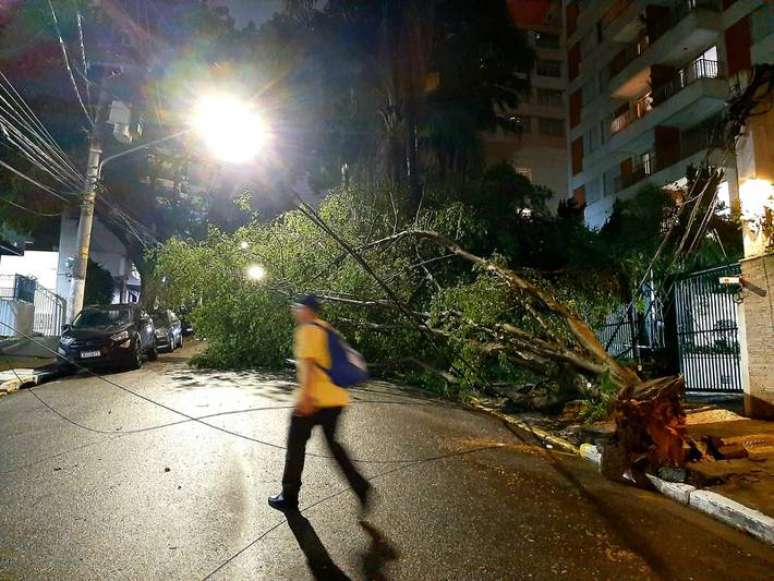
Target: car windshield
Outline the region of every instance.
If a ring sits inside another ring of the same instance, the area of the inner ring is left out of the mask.
[[[152,318],[155,326],[168,326],[169,320],[165,313],[153,313]]]
[[[84,309],[76,318],[73,323],[73,328],[111,327],[131,322],[131,311],[127,309]]]

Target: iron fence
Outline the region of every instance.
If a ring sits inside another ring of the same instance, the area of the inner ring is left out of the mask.
[[[39,336],[58,336],[66,317],[66,301],[61,297],[43,287],[33,278],[17,275],[0,275],[0,319],[3,323],[0,327],[0,336],[13,336],[18,323],[17,318],[18,310],[14,305],[30,305],[34,309],[31,332]]]
[[[739,276],[741,272],[739,264],[715,268],[691,274],[677,281],[675,285],[675,302],[677,325],[677,342],[679,354],[680,371],[684,376],[687,390],[718,392],[742,392],[737,315],[737,305],[734,299],[734,290],[720,284],[719,278]]]

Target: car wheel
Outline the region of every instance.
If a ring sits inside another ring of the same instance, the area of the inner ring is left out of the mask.
[[[142,367],[143,363],[143,357],[140,340],[136,337],[135,341],[130,364],[130,369],[138,369]]]
[[[158,358],[158,348],[154,337],[154,342],[151,348],[148,352],[148,357],[150,361],[156,361]]]

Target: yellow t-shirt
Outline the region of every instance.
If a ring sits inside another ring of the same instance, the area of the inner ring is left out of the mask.
[[[313,375],[309,383],[312,395],[318,408],[347,406],[350,402],[350,396],[346,390],[332,383],[328,375],[322,370],[331,368],[330,354],[328,348],[327,332],[315,324],[297,326],[294,337],[294,354],[298,365],[299,383],[304,379],[299,375],[303,372],[300,363],[301,359],[312,359],[316,364],[313,368]],[[328,324],[318,319],[315,323],[328,326]]]

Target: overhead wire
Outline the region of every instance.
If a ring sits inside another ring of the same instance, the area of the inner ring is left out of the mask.
[[[0,128],[4,129],[3,133],[10,144],[14,146],[25,158],[37,168],[48,175],[63,186],[70,188],[78,189],[80,185],[79,181],[64,173],[60,166],[53,161],[49,156],[22,134],[15,127],[2,124],[2,115],[0,112]]]
[[[84,37],[82,19],[82,15],[76,6],[76,21],[80,48],[81,64],[84,76],[87,78],[88,70]],[[86,95],[86,100],[91,107],[91,95],[88,81],[84,86],[84,88]]]
[[[47,139],[44,137],[24,119],[19,117],[17,112],[12,105],[9,108],[0,110],[0,125],[4,129],[4,133],[10,135],[9,128],[12,129],[15,135],[23,136],[25,140],[29,143],[38,154],[45,157],[62,175],[79,181],[83,176],[76,170],[72,166],[70,162],[62,157],[59,152],[53,149]],[[0,93],[0,103],[9,104]],[[18,116],[16,118],[9,116],[14,113]],[[20,143],[17,147],[24,147]]]
[[[0,166],[4,167],[19,177],[34,185],[53,196],[69,204],[71,200],[49,187],[28,176],[2,160],[0,160]]]
[[[70,79],[76,98],[86,117],[91,127],[95,128],[95,122],[84,102],[79,88],[75,79],[71,65],[67,47],[62,36],[57,15],[51,0],[48,0],[48,2],[54,27],[59,41],[59,45],[61,49],[64,63]]]
[[[12,331],[17,336],[27,340],[61,359],[73,367],[88,374],[100,381],[112,386],[148,403],[184,418],[188,421],[202,425],[219,432],[267,447],[285,451],[287,447],[283,445],[259,439],[207,422],[200,418],[179,410],[140,393],[124,385],[96,373],[92,370],[67,357],[63,356],[53,349],[29,336],[14,326],[0,320],[0,325]],[[384,460],[372,459],[351,459],[355,462],[366,464],[405,464],[438,459],[442,456],[435,455],[424,458]],[[57,414],[70,423],[91,432],[98,433],[104,433],[99,430],[85,426],[67,417],[57,410]],[[329,459],[334,458],[329,455],[307,452],[305,456],[323,459]],[[148,431],[147,427],[141,431]]]
[[[11,200],[4,198],[0,198],[0,201],[32,214],[37,215],[43,217],[56,217],[61,215],[61,212],[52,213],[48,213],[37,211],[17,203]]]
[[[39,131],[45,136],[45,140],[52,149],[60,154],[61,158],[70,165],[72,170],[78,172],[69,160],[67,155],[61,147],[52,136],[46,127],[40,120],[5,74],[0,69],[0,77],[10,89],[6,88],[4,89],[14,103],[21,109],[22,115],[28,119],[32,124],[36,125]],[[2,83],[0,83],[0,88],[3,88]]]
[[[15,115],[15,119],[10,120],[18,123],[17,129],[26,130],[31,137],[35,139],[39,147],[48,151],[55,163],[60,164],[65,172],[77,179],[83,179],[83,175],[77,170],[72,162],[40,120],[35,114],[7,77],[0,71],[0,78],[7,86],[0,82],[0,90],[5,91],[5,97],[0,92],[0,100],[6,107],[0,111],[8,119],[10,115]]]

